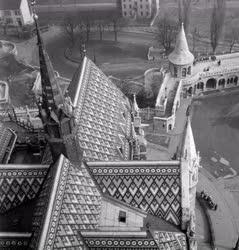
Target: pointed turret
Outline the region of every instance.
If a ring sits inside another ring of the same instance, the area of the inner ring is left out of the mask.
[[[197,155],[195,143],[193,134],[192,130],[190,117],[189,112],[187,115],[187,119],[186,123],[184,139],[183,144],[183,152],[182,150],[183,155],[182,156],[185,160],[194,161],[197,159],[198,155]]]
[[[176,65],[185,65],[189,64],[193,62],[194,58],[193,54],[189,51],[189,49],[185,33],[183,23],[182,23],[180,31],[177,37],[176,44],[174,49],[172,53],[168,56],[170,62]]]
[[[133,110],[134,114],[138,116],[139,112],[139,109],[136,98],[136,96],[134,93],[133,98]]]
[[[199,153],[197,153],[194,139],[191,125],[190,116],[190,105],[186,111],[187,119],[184,132],[182,149],[181,160],[181,177],[182,183],[181,181],[182,197],[182,229],[186,229],[189,230],[190,234],[194,231],[195,227],[195,208],[196,192],[196,188],[198,181],[198,169],[200,166],[200,160]]]

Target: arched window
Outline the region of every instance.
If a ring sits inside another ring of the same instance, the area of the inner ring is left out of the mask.
[[[174,76],[177,77],[178,75],[178,70],[176,66],[174,66]]]
[[[190,75],[191,75],[191,66],[189,66],[188,69],[187,74]]]
[[[182,70],[182,77],[186,77],[187,70],[188,69],[184,68]]]

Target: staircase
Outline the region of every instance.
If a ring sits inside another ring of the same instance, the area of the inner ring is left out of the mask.
[[[165,111],[165,117],[168,117],[172,115],[172,110],[174,102],[175,96],[177,91],[178,85],[180,83],[176,83],[173,89],[169,92],[168,97],[168,99]]]

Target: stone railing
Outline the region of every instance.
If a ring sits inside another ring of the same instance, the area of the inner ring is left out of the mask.
[[[235,74],[239,72],[239,67],[236,67],[232,68],[225,68],[221,70],[214,71],[208,72],[199,72],[194,75],[194,76],[189,79],[186,79],[182,80],[183,87],[184,86],[188,86],[194,84],[199,81],[204,79],[205,78],[215,77],[219,75],[231,74]]]
[[[182,87],[182,80],[180,80],[177,87],[176,93],[174,98],[173,107],[172,105],[172,110],[171,114],[174,115],[175,115],[177,109],[180,104],[180,99]]]
[[[167,86],[167,83],[170,77],[170,73],[166,73],[163,82],[160,87],[160,88],[156,101],[156,107],[157,109],[164,110],[164,113],[166,108],[167,103],[165,103],[165,98],[164,98],[166,95],[165,90]],[[163,103],[162,101],[163,99]]]

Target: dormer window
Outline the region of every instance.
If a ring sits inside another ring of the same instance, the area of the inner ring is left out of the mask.
[[[119,221],[119,222],[124,223],[126,223],[126,212],[124,211],[119,211],[119,219],[118,217]]]

